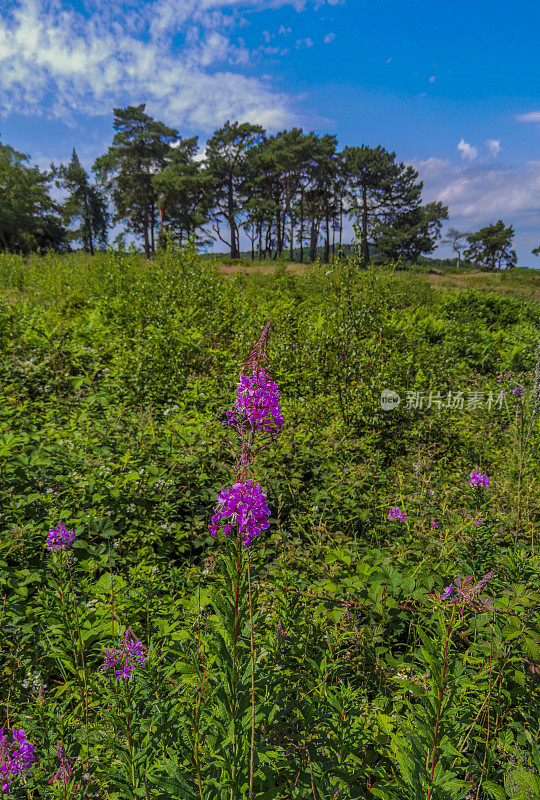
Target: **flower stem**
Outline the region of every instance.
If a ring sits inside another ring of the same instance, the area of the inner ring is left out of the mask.
[[[447,628],[443,657],[443,666],[439,688],[438,705],[434,734],[434,743],[431,766],[430,779],[431,786],[429,787],[426,800],[430,800],[433,789],[433,782],[436,760],[439,727],[441,715],[442,704],[444,693],[444,683],[448,660],[448,648],[451,636],[453,621],[453,613]]]
[[[72,573],[69,570],[70,585],[71,585],[73,604],[74,608],[80,648],[83,673],[85,704],[85,718],[87,759],[90,759],[89,750],[88,712],[88,691],[84,653],[84,649],[82,639],[81,630],[79,622],[77,606],[75,596]]]
[[[254,756],[255,722],[255,699],[254,676],[254,648],[253,625],[252,595],[251,586],[250,559],[248,547],[247,560],[248,590],[249,594],[250,637],[250,653],[251,675],[251,742],[250,762],[249,783],[249,800],[252,800],[253,792]]]
[[[130,731],[129,701],[129,678],[125,678],[126,694],[126,729],[131,768],[132,782],[134,788],[136,788],[135,778],[135,774],[133,758],[133,750]]]

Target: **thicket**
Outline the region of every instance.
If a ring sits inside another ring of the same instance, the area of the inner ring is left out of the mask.
[[[0,585],[0,685],[1,769],[15,753],[11,730],[24,731],[36,760],[9,778],[13,797],[261,799],[384,798],[391,800],[540,797],[540,560],[537,540],[538,510],[538,305],[488,292],[435,293],[419,276],[373,268],[360,272],[353,260],[335,267],[317,266],[296,277],[278,266],[273,274],[224,277],[194,253],[168,251],[149,264],[134,253],[34,258],[0,257]],[[238,558],[234,538],[208,532],[218,490],[233,483],[235,458],[222,422],[233,403],[241,369],[265,325],[270,324],[268,366],[279,388],[285,422],[278,440],[252,457],[254,470],[269,499],[270,525]],[[47,536],[61,521],[75,536],[65,549],[47,550]],[[131,660],[130,677],[117,680],[110,665],[123,646]],[[398,392],[402,402],[391,411],[381,408],[382,390]],[[489,486],[469,484],[472,472],[489,476]]]

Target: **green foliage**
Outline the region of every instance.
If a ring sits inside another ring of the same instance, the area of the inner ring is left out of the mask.
[[[464,257],[487,269],[500,269],[503,264],[507,269],[517,264],[517,256],[512,247],[514,232],[513,226],[506,227],[501,219],[496,224],[491,224],[468,236],[467,241],[470,246],[464,253]]]
[[[18,152],[8,145],[0,144],[0,251],[29,253],[34,251],[45,252],[49,249],[66,250],[65,231],[54,203],[49,194],[49,185],[52,176],[36,167],[27,166],[28,156]]]
[[[59,767],[55,745],[61,740],[74,763],[67,797],[232,800],[249,797],[251,723],[250,629],[246,566],[226,540],[213,539],[206,530],[218,488],[231,482],[232,460],[220,422],[231,402],[241,365],[265,322],[271,322],[270,366],[280,387],[286,423],[279,442],[257,455],[257,471],[271,505],[271,527],[250,549],[254,643],[255,734],[253,799],[364,798],[438,800],[537,797],[540,766],[538,739],[540,657],[537,424],[533,422],[535,357],[540,313],[535,303],[480,291],[438,294],[419,276],[376,267],[359,272],[355,262],[311,268],[304,273],[220,277],[210,261],[169,246],[150,264],[133,251],[25,259],[7,254],[0,257],[0,588],[0,727],[22,727],[36,748],[36,766],[13,789],[14,798],[63,796],[63,786],[48,783]],[[144,643],[146,663],[126,685],[102,670],[106,649],[117,643],[127,627]],[[494,604],[462,607],[439,599],[443,588],[470,574],[477,581],[489,570],[496,574],[482,596]],[[60,519],[76,532],[74,546],[66,555],[45,550],[47,530]],[[501,372],[526,389],[522,398],[508,390],[503,403],[469,407],[469,392],[498,396]],[[473,468],[490,475],[490,488],[477,492],[466,484]],[[384,388],[399,392],[402,402],[391,412],[380,407]],[[388,522],[388,509],[396,504],[407,511],[406,521]],[[447,405],[448,393],[464,392],[464,407]],[[424,395],[423,407],[407,407],[407,393]],[[234,589],[239,588],[235,638]],[[443,399],[427,408],[430,393]]]

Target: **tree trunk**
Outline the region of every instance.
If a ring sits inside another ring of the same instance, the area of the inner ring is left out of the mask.
[[[228,219],[230,230],[230,256],[232,260],[238,257],[236,247],[236,225],[234,215],[234,207],[233,186],[232,177],[230,177],[228,183]]]
[[[143,229],[144,247],[145,257],[148,261],[150,257],[149,232],[149,222],[148,203],[147,198],[146,187],[143,183]]]
[[[343,204],[342,195],[340,195],[340,205],[339,228],[339,251],[341,251],[342,247],[342,241],[343,219]]]
[[[314,218],[312,221],[310,239],[310,243],[309,258],[310,262],[315,262],[317,255],[317,249],[319,234],[319,222]]]
[[[325,240],[324,247],[323,262],[327,264],[329,260],[330,233],[329,224],[329,216],[328,211],[326,211],[325,230]]]
[[[364,265],[368,265],[370,260],[368,238],[368,220],[367,197],[367,190],[364,184],[362,187],[362,239],[361,248],[362,258]]]
[[[304,227],[303,200],[303,193],[302,191],[300,202],[300,223],[299,232],[300,254],[300,263],[303,263],[303,249]]]
[[[91,256],[94,256],[94,249],[92,235],[92,228],[90,216],[90,211],[88,205],[88,198],[85,193],[84,201],[86,216],[86,221],[88,237],[88,243]]]
[[[291,211],[290,214],[290,246],[289,250],[290,260],[292,263],[294,260],[294,224],[293,215]]]
[[[151,245],[151,251],[153,256],[155,253],[155,240],[154,236],[155,218],[155,207],[154,200],[151,200],[150,205],[150,223]]]

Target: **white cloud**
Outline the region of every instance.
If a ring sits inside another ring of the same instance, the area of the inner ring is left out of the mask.
[[[436,79],[436,76],[432,76],[428,79],[430,83],[434,83]]]
[[[290,27],[286,27],[283,25],[281,25],[278,31],[279,36],[280,35],[288,35],[292,33],[292,29]]]
[[[501,150],[500,139],[489,139],[486,141],[486,145],[490,153],[493,157],[497,156]]]
[[[451,216],[470,220],[474,223],[482,224],[491,217],[505,219],[512,214],[511,222],[518,217],[537,217],[540,222],[540,161],[531,161],[520,167],[507,167],[495,169],[487,163],[471,165],[456,165],[444,159],[431,158],[410,162],[418,171],[424,185],[424,200],[429,201],[440,200],[449,206]]]
[[[517,120],[521,122],[525,122],[540,123],[540,111],[534,111],[523,114],[517,116]]]
[[[297,49],[306,48],[310,48],[314,46],[314,43],[312,39],[308,37],[308,38],[296,40],[296,45]]]
[[[335,38],[335,33],[328,33],[324,38],[324,43],[326,44],[332,42]]]
[[[457,146],[457,148],[461,153],[462,159],[471,161],[477,158],[478,152],[477,148],[466,142],[462,137],[460,141]]]
[[[538,233],[540,226],[540,161],[531,161],[518,167],[506,166],[494,169],[492,163],[487,161],[476,163],[453,163],[447,160],[434,157],[411,162],[424,184],[423,202],[441,201],[449,207],[449,225],[462,230],[474,230],[501,219],[507,224],[512,224],[516,231],[516,244],[520,260],[527,264],[534,265],[534,260],[530,255],[531,248],[539,244]],[[441,256],[451,255],[450,251],[441,248]]]
[[[2,87],[2,114],[13,112],[60,117],[69,123],[78,114],[109,115],[111,107],[146,102],[150,113],[177,127],[212,129],[228,118],[251,120],[277,129],[294,121],[289,97],[272,89],[264,80],[244,74],[238,68],[249,68],[251,54],[242,40],[235,40],[233,32],[242,25],[242,10],[256,11],[291,6],[301,12],[308,0],[140,0],[85,0],[83,11],[78,11],[66,0],[13,0],[0,18],[0,83]],[[184,42],[179,50],[173,40]]]

